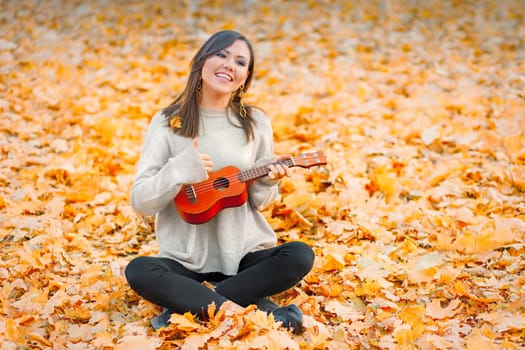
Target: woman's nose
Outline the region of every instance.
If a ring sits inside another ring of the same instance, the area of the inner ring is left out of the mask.
[[[228,60],[225,60],[223,67],[230,70],[230,71],[233,70],[233,61],[230,59],[226,59]]]

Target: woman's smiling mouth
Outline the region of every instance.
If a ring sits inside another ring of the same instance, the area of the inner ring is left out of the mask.
[[[225,73],[221,72],[215,74],[218,78],[225,79],[229,81],[233,81],[233,78],[229,75]]]

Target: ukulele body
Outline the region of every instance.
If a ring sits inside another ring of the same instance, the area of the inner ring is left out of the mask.
[[[233,166],[227,166],[215,172],[210,173],[208,180],[191,185],[184,185],[177,195],[174,200],[178,211],[181,217],[186,221],[192,224],[200,224],[208,221],[216,215],[221,209],[232,207],[239,206],[245,203],[248,197],[247,188],[247,183],[239,180],[239,169]]]

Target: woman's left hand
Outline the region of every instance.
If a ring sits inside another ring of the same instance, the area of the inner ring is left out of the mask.
[[[283,164],[271,164],[268,166],[269,170],[268,177],[273,180],[279,179],[285,176],[289,176],[291,175],[291,171],[289,167],[287,165]]]

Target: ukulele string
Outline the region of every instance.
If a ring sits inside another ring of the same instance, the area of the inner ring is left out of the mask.
[[[269,172],[267,166],[265,167],[257,168],[244,171],[224,177],[220,177],[212,181],[208,180],[204,182],[191,185],[187,185],[187,189],[191,187],[194,189],[190,192],[197,192],[204,193],[210,191],[214,191],[217,186],[215,185],[219,185],[219,187],[226,186],[234,179],[240,175],[240,173],[252,173],[257,174],[258,170],[265,171],[267,172],[262,174],[263,176]],[[290,166],[294,164],[292,158],[287,158],[273,163],[268,164],[287,164]],[[189,192],[186,189],[186,195],[190,196]]]
[[[222,186],[227,185],[232,180],[241,175],[242,172],[246,174],[251,173],[258,177],[260,171],[262,171],[261,175],[264,175],[268,173],[268,167],[262,167],[260,168],[252,169],[233,174],[229,176],[216,178],[215,181],[207,181],[193,185],[194,189],[198,190],[200,192],[206,191],[214,189],[216,184]],[[277,162],[271,164],[286,164],[287,158],[286,160]],[[221,182],[217,182],[218,179]]]

